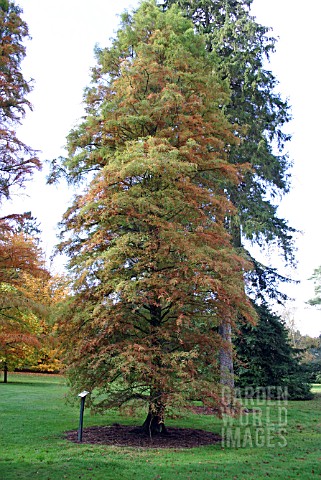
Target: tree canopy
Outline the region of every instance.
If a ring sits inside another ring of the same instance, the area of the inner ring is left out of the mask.
[[[33,238],[22,233],[8,231],[4,233],[0,232],[0,351],[0,360],[6,367],[16,365],[25,359],[34,347],[40,347],[39,337],[40,327],[37,315],[41,315],[41,305],[34,296],[30,294],[30,289],[26,288],[31,278],[46,278],[50,275],[44,266],[42,253]]]

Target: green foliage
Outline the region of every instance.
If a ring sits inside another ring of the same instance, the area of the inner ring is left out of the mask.
[[[278,81],[266,65],[275,48],[276,40],[270,34],[270,29],[257,23],[250,11],[253,0],[165,0],[165,9],[175,5],[179,7],[187,18],[192,19],[195,27],[201,37],[205,39],[207,49],[215,59],[218,74],[222,80],[228,83],[231,94],[228,104],[222,107],[230,122],[235,126],[236,134],[240,142],[231,146],[229,153],[229,161],[234,165],[249,163],[250,168],[244,173],[240,183],[227,186],[228,196],[238,211],[225,222],[235,247],[244,253],[252,261],[252,269],[246,274],[245,287],[248,294],[256,303],[266,302],[271,299],[278,302],[284,301],[286,297],[279,289],[279,284],[289,280],[279,274],[275,268],[266,266],[254,258],[244,247],[247,240],[262,248],[267,245],[276,247],[283,255],[286,262],[294,262],[293,236],[294,231],[284,219],[278,217],[277,211],[278,201],[281,196],[289,191],[289,169],[291,164],[285,151],[285,146],[290,137],[285,132],[285,126],[290,121],[289,105],[276,90]],[[266,336],[267,348],[274,349],[273,343],[269,346],[270,337]]]
[[[310,387],[308,384],[308,377],[306,369],[300,363],[299,350],[292,347],[288,336],[288,332],[284,324],[279,317],[272,313],[265,304],[256,307],[259,319],[256,326],[245,325],[241,326],[239,334],[236,336],[235,341],[236,352],[238,361],[236,366],[237,384],[242,389],[248,387],[264,387],[276,385],[283,387],[288,387],[289,398],[294,399],[306,399],[311,398]]]

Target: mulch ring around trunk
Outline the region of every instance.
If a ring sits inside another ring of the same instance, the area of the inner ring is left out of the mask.
[[[184,428],[175,428],[173,427],[167,428],[167,434],[150,437],[142,428],[115,424],[111,426],[98,426],[83,428],[82,443],[87,444],[94,444],[131,447],[150,448],[173,448],[177,449],[182,448],[191,448],[200,446],[217,444],[221,441],[221,437],[217,434],[210,432],[201,430]],[[70,431],[65,433],[66,438],[71,442],[78,443],[78,431]]]

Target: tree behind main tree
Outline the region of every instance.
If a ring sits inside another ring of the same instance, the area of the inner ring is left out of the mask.
[[[284,131],[284,127],[290,119],[289,106],[275,90],[278,82],[272,72],[266,69],[266,63],[274,49],[276,40],[269,35],[269,29],[257,23],[250,13],[251,0],[165,0],[165,6],[178,5],[187,17],[192,19],[197,30],[205,39],[208,50],[212,52],[216,59],[219,77],[228,82],[231,92],[230,100],[224,109],[230,122],[236,126],[237,134],[241,140],[240,144],[230,146],[229,161],[234,165],[250,162],[251,168],[239,184],[229,189],[230,199],[237,208],[238,217],[234,217],[230,227],[236,248],[242,246],[242,237],[263,246],[265,242],[269,243],[273,242],[281,248],[286,258],[291,260],[293,255],[292,230],[287,224],[285,220],[278,218],[274,199],[289,191],[289,168],[291,164],[284,152],[284,146],[289,137]],[[258,270],[257,280],[252,277],[256,295],[262,296],[262,289],[275,295],[275,284],[259,283],[261,276]]]
[[[229,161],[235,165],[248,162],[252,167],[244,176],[241,182],[228,188],[230,198],[237,210],[237,214],[232,216],[227,225],[233,239],[234,247],[244,250],[252,262],[252,269],[247,278],[246,289],[250,296],[258,302],[284,301],[286,297],[280,290],[280,282],[289,280],[280,275],[275,268],[264,265],[248,252],[245,240],[252,242],[261,248],[272,245],[282,253],[286,262],[293,262],[293,229],[277,213],[277,200],[289,190],[289,168],[291,164],[284,152],[284,146],[290,137],[283,130],[290,118],[288,103],[276,92],[277,80],[272,72],[265,67],[270,55],[274,51],[276,40],[269,33],[269,28],[258,24],[250,12],[253,0],[165,0],[162,4],[165,9],[172,5],[178,5],[187,17],[193,20],[196,30],[205,38],[207,50],[212,52],[216,58],[220,78],[228,82],[231,90],[230,102],[223,107],[230,122],[240,127],[237,134],[241,140],[240,144],[232,146],[229,153]],[[220,329],[222,336],[232,347],[221,351],[222,381],[233,387],[232,326],[228,319],[223,318]]]

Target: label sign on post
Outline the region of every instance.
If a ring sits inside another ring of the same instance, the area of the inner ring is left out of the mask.
[[[77,396],[81,398],[80,409],[80,416],[78,434],[78,441],[81,442],[82,442],[83,427],[83,418],[85,401],[86,397],[89,393],[88,391],[83,391]]]

